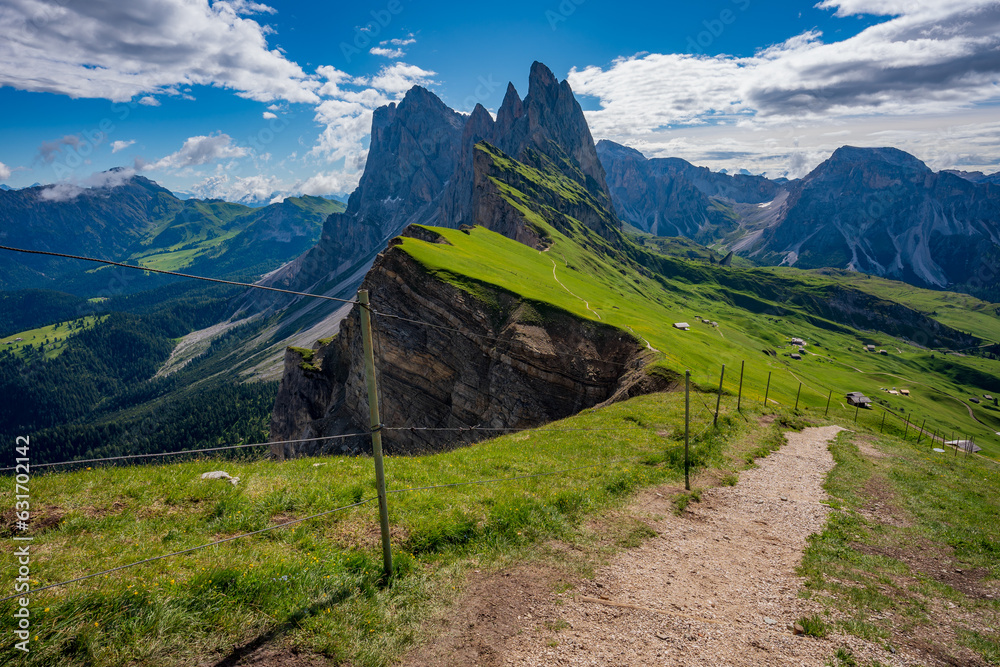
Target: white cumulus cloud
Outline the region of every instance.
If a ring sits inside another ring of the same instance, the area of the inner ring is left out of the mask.
[[[356,80],[358,84],[367,85],[376,90],[391,94],[401,95],[415,85],[426,86],[433,83],[433,77],[437,72],[425,70],[417,66],[400,62],[392,65],[382,67],[376,75],[370,78],[363,77]]]
[[[827,42],[818,31],[808,31],[746,57],[648,53],[616,60],[610,66],[573,69],[567,77],[576,93],[596,98],[601,108],[586,112],[595,136],[634,146],[651,155],[673,155],[713,167],[764,166],[776,177],[783,164],[792,175],[814,165],[819,155],[797,149],[805,136],[813,137],[834,127],[871,146],[889,143],[880,132],[901,126],[914,127],[913,118],[980,118],[979,107],[996,103],[1000,95],[1000,3],[995,0],[956,0],[942,4],[896,0],[824,0],[817,6],[843,17],[864,14],[887,18],[847,39]],[[938,130],[937,146],[946,141]],[[1000,159],[995,140],[992,155]],[[966,129],[963,134],[987,135]]]
[[[137,142],[134,140],[117,140],[111,143],[111,149],[113,154],[117,153],[135,144]]]
[[[8,166],[1,162],[0,163],[0,180],[4,180],[10,177],[12,173],[12,171]]]
[[[306,180],[295,185],[294,190],[306,195],[321,196],[335,194],[345,194],[354,190],[357,186],[361,176],[361,172],[331,171],[323,173],[318,173]]]
[[[58,93],[77,98],[102,98],[120,102],[138,97],[157,104],[154,95],[179,95],[185,86],[208,85],[233,90],[240,96],[259,101],[317,102],[315,79],[266,42],[273,29],[249,16],[274,14],[273,7],[244,0],[131,0],[125,3],[112,0],[90,0],[86,2],[53,2],[49,0],[17,0],[0,5],[0,84],[23,90]]]
[[[399,48],[373,47],[370,51],[371,55],[381,56],[394,59],[404,57],[406,52]]]
[[[218,132],[208,135],[195,136],[187,139],[179,150],[152,163],[138,162],[138,166],[145,170],[177,169],[205,164],[219,160],[246,157],[249,153],[247,148],[234,144],[232,138],[227,134]]]
[[[411,33],[405,38],[396,38],[379,42],[383,46],[387,45],[398,46],[407,46],[416,43],[415,35]]]
[[[272,120],[277,118],[276,114],[270,111],[265,111],[262,115],[263,119],[268,120]]]

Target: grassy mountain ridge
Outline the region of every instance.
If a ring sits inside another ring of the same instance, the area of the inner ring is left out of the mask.
[[[873,279],[880,289],[864,290],[866,280],[844,285],[834,276],[791,269],[739,269],[661,255],[637,245],[610,224],[599,233],[565,212],[579,206],[580,196],[560,180],[560,175],[516,164],[509,157],[493,154],[496,169],[510,176],[493,176],[503,197],[546,242],[543,252],[481,228],[463,231],[432,228],[446,243],[434,243],[416,238],[402,238],[399,247],[432,274],[475,295],[477,283],[499,286],[530,302],[558,307],[579,318],[600,321],[640,337],[662,355],[656,365],[677,373],[692,369],[698,382],[710,387],[723,362],[730,370],[724,387],[731,393],[739,389],[733,371],[747,361],[745,388],[762,400],[766,384],[783,395],[795,394],[800,380],[805,386],[801,404],[813,410],[824,407],[830,390],[840,402],[847,391],[863,391],[897,413],[918,415],[934,428],[977,434],[977,442],[994,455],[1000,454],[998,414],[966,400],[991,390],[988,377],[1000,374],[1000,363],[986,358],[940,357],[943,351],[975,346],[981,341],[935,319],[932,311],[922,313],[893,299],[890,282]],[[943,303],[948,297],[942,293],[912,288],[912,304]],[[791,360],[788,340],[794,336],[810,341],[802,361]],[[881,389],[900,384],[912,385],[911,399],[888,395]],[[887,349],[888,355],[871,354],[863,348],[870,343]],[[682,332],[672,328],[672,322],[693,323],[692,331]],[[699,323],[697,317],[720,322],[718,328]],[[995,315],[983,313],[984,322]]]

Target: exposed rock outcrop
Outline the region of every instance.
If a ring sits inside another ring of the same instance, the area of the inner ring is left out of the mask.
[[[331,215],[326,222],[321,239],[315,247],[267,278],[263,284],[300,291],[318,291],[321,286],[334,284],[367,262],[407,225],[416,222],[449,226],[440,216],[442,199],[446,185],[455,173],[466,117],[447,107],[437,96],[417,85],[410,90],[399,104],[392,103],[376,110],[373,117],[369,154],[359,186],[351,195],[345,213]],[[256,295],[250,296],[275,308],[287,305],[289,299],[281,300],[268,293],[265,299]]]
[[[363,283],[378,307],[376,349],[383,423],[390,428],[382,434],[387,452],[418,453],[467,443],[502,432],[443,433],[418,429],[472,427],[510,429],[533,427],[608,401],[668,388],[674,378],[647,374],[644,369],[650,353],[640,341],[621,331],[601,324],[580,320],[554,308],[525,302],[500,288],[481,285],[478,297],[432,276],[399,247],[390,247],[377,261]],[[333,340],[317,346],[308,364],[296,350],[288,350],[285,373],[273,415],[270,437],[275,441],[367,431],[368,409],[361,350],[360,323],[356,307]],[[273,446],[278,457],[323,451],[358,452],[369,446],[367,438]],[[395,319],[390,314],[445,327],[439,329]],[[412,231],[430,242],[425,229]]]

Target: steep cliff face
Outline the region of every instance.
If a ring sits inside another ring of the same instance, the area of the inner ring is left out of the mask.
[[[495,230],[533,246],[539,239],[506,221],[481,204],[497,193],[484,192],[485,174],[476,172],[477,145],[486,141],[514,159],[539,170],[555,169],[591,195],[603,209],[612,210],[604,173],[585,117],[566,80],[560,83],[546,66],[536,61],[530,70],[528,95],[522,100],[511,84],[495,121],[480,104],[469,117],[449,109],[438,97],[418,86],[410,90],[401,103],[379,108],[374,114],[369,155],[359,187],[351,196],[345,213],[328,218],[320,242],[311,250],[265,279],[266,285],[313,292],[340,283],[340,279],[364,267],[388,240],[413,223],[457,228],[464,224],[483,224],[496,217]],[[286,306],[289,300],[253,294],[253,308]]]
[[[384,424],[404,430],[385,430],[382,438],[389,452],[416,453],[465,444],[497,432],[440,433],[419,428],[526,428],[564,417],[600,403],[667,388],[672,380],[643,372],[649,353],[643,344],[620,330],[575,318],[554,308],[530,304],[499,288],[478,284],[475,294],[430,275],[401,248],[391,246],[376,262],[363,283],[377,307],[375,348]],[[271,427],[272,441],[367,431],[368,410],[357,308],[342,324],[338,337],[316,348],[308,363],[295,351],[290,349]],[[366,439],[348,439],[327,444],[275,445],[275,453],[285,456],[320,451],[351,452],[369,446]],[[432,241],[434,233],[418,228],[406,232]],[[409,323],[389,315],[419,320],[442,328]]]
[[[374,113],[369,154],[365,170],[358,187],[351,195],[345,213],[330,216],[325,223],[322,237],[315,247],[267,278],[263,284],[301,291],[315,291],[324,285],[334,285],[384,247],[387,241],[412,222],[444,224],[439,218],[444,187],[455,173],[466,119],[424,88],[418,86],[411,89],[400,103],[378,108]],[[266,302],[275,307],[287,304],[269,295]]]

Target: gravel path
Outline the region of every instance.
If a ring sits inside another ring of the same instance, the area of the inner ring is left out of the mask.
[[[917,664],[853,637],[833,636],[824,640],[795,635],[788,629],[798,618],[820,611],[815,604],[797,597],[802,580],[794,574],[809,535],[822,530],[828,510],[822,484],[834,463],[826,445],[842,429],[826,426],[787,434],[788,444],[741,475],[737,486],[711,489],[681,517],[672,515],[670,500],[651,491],[640,499],[634,510],[646,515],[659,536],[620,555],[571,592],[539,595],[518,612],[516,631],[508,634],[480,664],[641,666],[645,665],[823,665],[840,646],[847,646],[864,665],[876,659],[887,665]]]

